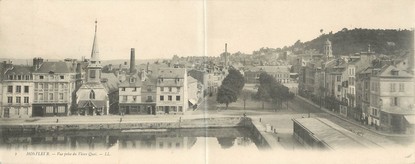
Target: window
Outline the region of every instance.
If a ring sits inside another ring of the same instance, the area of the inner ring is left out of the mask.
[[[393,70],[392,69],[391,74],[397,76],[399,75],[399,71],[397,70]]]
[[[180,101],[180,96],[176,96],[176,101]]]
[[[39,76],[39,79],[44,79],[44,76]]]
[[[152,96],[147,96],[147,101],[151,102],[152,100]]]
[[[24,93],[29,93],[29,86],[24,86]]]
[[[25,78],[25,80],[30,80],[30,76],[28,75],[26,75]]]
[[[398,106],[398,97],[392,97],[391,100],[391,106]]]
[[[169,92],[172,92],[172,87],[169,87]]]
[[[49,100],[53,100],[53,93],[49,93]]]
[[[148,87],[147,90],[147,92],[151,92],[152,91],[151,87]]]
[[[60,79],[64,79],[64,76],[62,75],[61,74]]]
[[[123,101],[127,101],[128,99],[128,97],[127,96],[123,96]]]
[[[47,106],[46,109],[46,113],[53,113],[53,107],[51,106]]]
[[[58,106],[58,113],[65,113],[65,106]]]
[[[22,79],[21,75],[18,75],[17,78],[18,80],[22,80]]]
[[[95,70],[90,70],[89,73],[90,73],[89,77],[91,78],[95,78],[96,77],[96,73]]]
[[[164,96],[160,96],[160,101],[164,101]]]
[[[180,92],[180,87],[177,87],[177,92]]]
[[[11,80],[13,80],[13,75],[9,75],[8,79]]]
[[[64,99],[63,96],[64,98],[63,93],[59,93],[59,100],[63,100]]]
[[[404,87],[404,83],[400,83],[399,86],[399,92],[404,92],[405,88]]]
[[[21,97],[16,97],[16,103],[21,103]]]
[[[21,93],[21,86],[16,86],[16,93]]]
[[[122,91],[125,91],[125,87],[122,87]]]
[[[41,82],[39,85],[39,89],[43,89],[43,84]]]
[[[95,99],[95,93],[92,89],[90,92],[89,98],[91,99]]]
[[[341,91],[341,87],[343,86],[339,85],[338,84],[337,91],[340,92]]]
[[[53,84],[48,84],[48,89],[51,90],[53,89]]]
[[[24,97],[24,103],[29,103],[29,97]]]
[[[8,90],[7,88],[8,93],[12,93],[13,91],[13,86],[8,86]]]
[[[44,99],[43,94],[44,93],[40,93],[38,94],[39,96],[38,95],[39,100],[43,100]]]
[[[172,101],[172,96],[170,94],[168,97],[169,102],[170,101]]]
[[[395,92],[396,90],[396,84],[395,83],[391,83],[390,86],[390,92]]]
[[[133,96],[133,101],[136,101],[137,97],[138,96]]]
[[[183,107],[182,106],[178,106],[178,112],[183,112]]]
[[[9,100],[6,102],[11,103],[13,102],[13,99],[10,95],[7,100]]]

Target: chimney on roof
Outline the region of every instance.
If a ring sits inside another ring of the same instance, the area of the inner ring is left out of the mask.
[[[131,48],[130,61],[130,72],[131,74],[135,73],[135,49],[133,48]]]
[[[77,63],[76,67],[76,71],[77,73],[81,73],[81,63]]]
[[[39,69],[43,63],[43,59],[39,57],[40,58],[33,58],[33,66],[35,71]]]

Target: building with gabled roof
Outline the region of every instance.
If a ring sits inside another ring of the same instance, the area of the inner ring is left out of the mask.
[[[76,61],[67,61],[47,62],[43,62],[43,58],[33,58],[33,68],[34,70],[33,75],[34,89],[33,112],[33,116],[41,116],[39,117],[48,116],[65,116],[70,115],[73,108],[74,103],[73,102],[76,89],[76,82],[77,74],[76,69],[77,65]]]
[[[33,80],[32,74],[33,70],[31,66],[13,65],[11,61],[7,62],[3,62],[2,66],[3,66],[1,74],[2,74],[2,89],[0,89],[2,92],[2,96],[0,101],[2,102],[1,107],[1,117],[6,118],[27,118],[32,116],[33,89],[33,84],[32,80]]]
[[[86,80],[80,87],[76,93],[77,98],[76,102],[77,106],[77,113],[81,115],[105,115],[109,114],[109,99],[108,95],[109,91],[104,85],[101,81],[102,79],[102,67],[101,62],[99,57],[99,53],[97,39],[97,21],[95,21],[95,32],[92,49],[91,55],[91,59],[89,60],[88,65],[86,69]]]
[[[156,95],[156,114],[184,114],[188,108],[188,91],[187,72],[185,68],[160,68],[157,72],[157,77],[156,88],[157,86]]]
[[[414,101],[415,96],[414,87],[414,78],[413,73],[404,69],[400,69],[393,65],[388,64],[375,71],[374,72],[370,80],[371,95],[370,96],[370,118],[372,123],[376,126],[380,127],[382,130],[394,133],[414,133],[414,123],[413,119],[415,115]]]

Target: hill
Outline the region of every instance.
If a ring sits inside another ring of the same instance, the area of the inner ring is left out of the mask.
[[[331,32],[328,34],[323,34],[316,38],[310,41],[304,42],[304,43],[299,40],[291,46],[282,48],[283,51],[291,50],[296,54],[301,54],[308,50],[314,49],[321,53],[323,52],[323,47],[324,43],[328,38],[332,43],[332,50],[334,55],[343,55],[352,54],[368,50],[368,46],[370,43],[371,50],[376,52],[382,54],[388,55],[399,54],[403,52],[412,52],[414,48],[414,31],[412,30],[379,29],[355,29],[349,30],[345,28],[340,31],[334,34]]]

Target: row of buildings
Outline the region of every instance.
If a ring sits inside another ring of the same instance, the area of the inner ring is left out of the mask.
[[[188,75],[186,68],[159,68],[155,70],[145,69],[137,70],[135,63],[135,51],[132,47],[131,52],[130,68],[126,70],[118,70],[115,72],[103,73],[99,52],[97,40],[97,24],[95,24],[95,32],[91,55],[91,59],[79,61],[72,59],[66,59],[63,61],[45,61],[41,58],[33,58],[33,65],[15,65],[10,61],[5,61],[0,64],[0,112],[2,118],[19,118],[51,116],[86,115],[129,114],[183,114],[190,108],[196,107],[202,96],[204,88],[203,83]]]
[[[378,129],[393,133],[414,133],[414,121],[415,113],[414,102],[415,102],[413,70],[413,52],[404,54],[394,57],[390,57],[372,52],[369,44],[368,51],[346,56],[340,56],[334,57],[331,50],[331,43],[328,39],[324,46],[324,53],[315,55],[303,56],[298,56],[299,89],[300,95],[310,99],[317,103],[346,117],[353,118],[363,123],[374,126]]]

